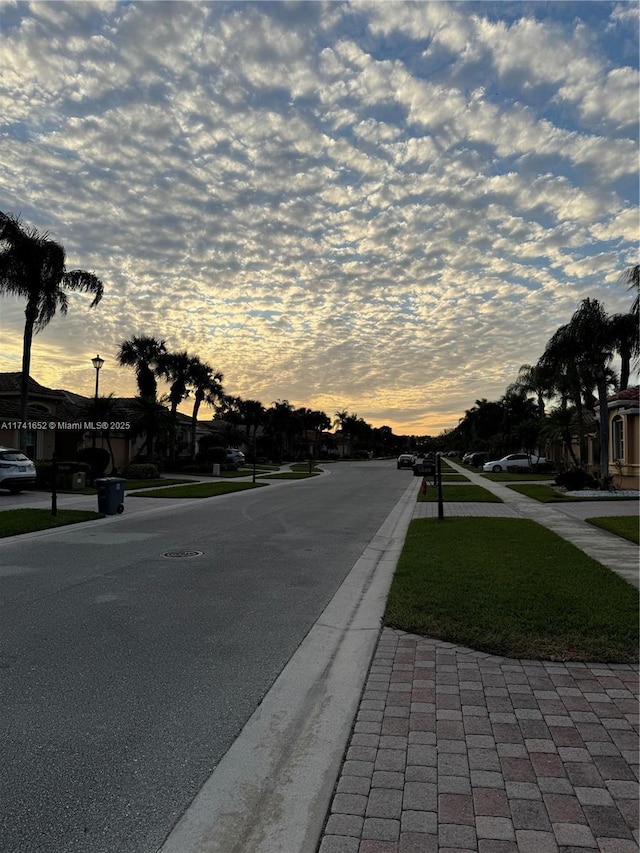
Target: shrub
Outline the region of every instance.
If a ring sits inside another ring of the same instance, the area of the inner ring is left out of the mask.
[[[564,487],[569,491],[575,491],[587,488],[593,488],[597,485],[595,479],[583,469],[579,468],[575,468],[558,474],[555,478],[555,485]]]
[[[92,479],[103,476],[110,461],[110,455],[107,449],[95,447],[87,447],[79,449],[77,456],[79,461],[86,463],[90,466]]]
[[[128,479],[157,479],[159,475],[158,467],[152,463],[131,463],[124,469],[123,476]]]
[[[226,461],[226,448],[218,446],[207,448],[205,457],[208,464],[224,464]]]
[[[40,488],[50,488],[52,484],[52,468],[53,464],[52,460],[37,460],[35,464],[36,466],[36,486]]]

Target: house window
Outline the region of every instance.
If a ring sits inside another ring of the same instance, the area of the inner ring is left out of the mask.
[[[623,420],[621,416],[613,417],[612,426],[613,460],[624,460],[624,437]]]

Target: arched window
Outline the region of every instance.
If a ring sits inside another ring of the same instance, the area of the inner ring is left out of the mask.
[[[613,455],[614,460],[624,460],[624,422],[622,416],[616,415],[612,421],[612,433]]]

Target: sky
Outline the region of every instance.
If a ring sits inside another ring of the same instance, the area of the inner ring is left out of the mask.
[[[101,354],[100,394],[134,395],[135,375],[115,362],[119,344],[137,334],[162,338],[171,351],[187,350],[223,373],[225,392],[271,405],[277,399],[333,414],[345,409],[375,426],[390,425],[397,433],[425,435],[452,428],[477,399],[499,400],[525,363],[536,363],[550,337],[588,297],[599,299],[610,313],[628,310],[632,298],[618,276],[638,260],[638,3],[621,2],[36,2],[0,2],[0,208],[65,245],[68,269],[88,269],[104,281],[104,299],[91,311],[88,296],[72,295],[67,317],[58,316],[34,340],[30,375],[42,384],[92,396],[96,380],[91,357]],[[24,303],[0,298],[0,371],[20,371]]]

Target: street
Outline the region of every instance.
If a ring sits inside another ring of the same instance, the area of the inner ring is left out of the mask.
[[[327,476],[199,501],[172,502],[171,512],[162,508],[163,501],[128,497],[124,516],[0,544],[0,797],[0,851],[9,853],[155,853],[239,733],[409,483],[412,472],[398,471],[395,461],[331,464]],[[164,556],[168,553],[201,552],[192,556]],[[145,512],[135,515],[133,504],[145,506]]]

